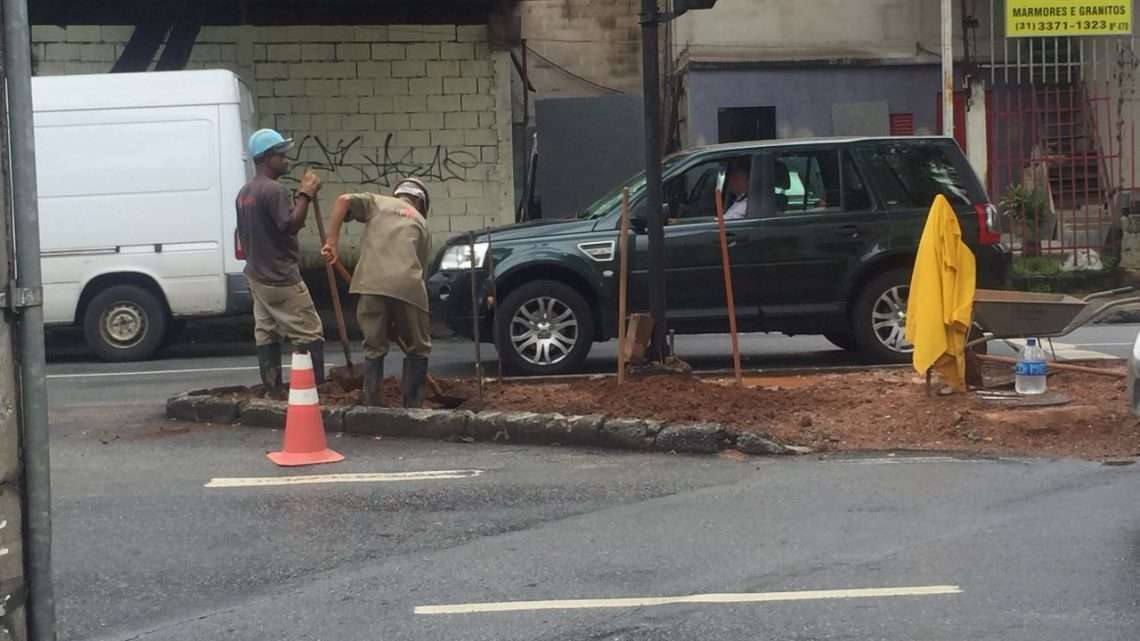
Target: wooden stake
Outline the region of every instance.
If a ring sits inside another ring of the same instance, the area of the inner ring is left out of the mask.
[[[1061,363],[1051,361],[1047,363],[1047,368],[1062,371],[1068,371],[1117,378],[1127,378],[1127,373],[1118,370],[1097,368]],[[989,355],[979,354],[975,357],[980,361],[1001,364],[1008,364],[1012,365],[1017,363],[1017,358]]]
[[[723,180],[718,182],[715,198],[722,258],[722,263],[729,320],[734,373],[738,386],[743,387],[742,369],[739,349],[733,285],[728,247],[722,192]]]
[[[342,270],[346,269],[338,261],[335,265],[326,262],[326,271],[339,337],[349,371],[353,371],[353,365],[351,357],[351,349],[347,334],[346,325],[344,317],[334,271],[337,266]],[[320,241],[323,246],[326,241],[326,235],[318,199],[314,198],[312,202],[314,209],[314,214]]]
[[[629,226],[629,190],[627,186],[623,191],[620,231],[618,242],[619,260],[618,339],[618,369],[617,376],[619,385],[624,383],[626,368],[625,354],[628,270],[628,254],[627,249]]]
[[[474,232],[470,232],[468,236],[470,267],[470,293],[472,308],[473,336],[475,344],[475,371],[480,402],[484,401],[484,385],[481,359],[479,303],[477,295],[475,238]]]

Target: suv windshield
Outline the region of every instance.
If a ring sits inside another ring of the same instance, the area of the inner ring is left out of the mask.
[[[606,214],[619,204],[624,190],[628,186],[630,193],[630,199],[631,203],[639,197],[645,188],[646,179],[644,171],[635,175],[626,182],[622,183],[588,207],[578,218],[583,220],[596,219]],[[668,156],[662,162],[662,173],[667,174],[673,168],[689,157],[690,154],[681,153]]]

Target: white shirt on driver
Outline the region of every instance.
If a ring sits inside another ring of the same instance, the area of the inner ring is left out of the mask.
[[[725,220],[744,219],[747,212],[747,194],[741,194],[737,199],[729,208],[724,215]]]

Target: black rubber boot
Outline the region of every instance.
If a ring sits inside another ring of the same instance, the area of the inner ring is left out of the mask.
[[[383,406],[382,384],[384,376],[384,363],[383,359],[365,359],[362,395],[362,405],[377,407]]]
[[[266,389],[267,397],[275,399],[284,398],[284,390],[282,380],[282,365],[281,344],[277,343],[257,346],[256,350],[261,380]]]
[[[315,381],[317,385],[324,383],[326,374],[325,370],[324,345],[324,341],[316,341],[307,345],[307,350],[310,355],[312,361],[315,377]]]
[[[428,359],[420,356],[405,356],[401,381],[401,389],[404,408],[420,408],[423,402],[428,366]]]

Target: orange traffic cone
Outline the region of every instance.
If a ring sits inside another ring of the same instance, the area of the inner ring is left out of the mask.
[[[290,381],[290,390],[282,452],[267,453],[268,458],[279,466],[297,466],[339,462],[344,456],[327,448],[326,440],[315,381],[312,359],[308,353],[294,353]]]

